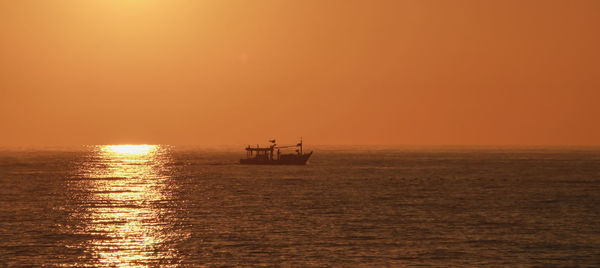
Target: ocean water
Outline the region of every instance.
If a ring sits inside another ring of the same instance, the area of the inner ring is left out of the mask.
[[[420,148],[316,147],[308,166],[245,166],[237,164],[244,151],[163,146],[90,146],[73,149],[0,149],[0,266],[116,267],[281,266],[399,267],[405,266],[600,266],[600,148]]]

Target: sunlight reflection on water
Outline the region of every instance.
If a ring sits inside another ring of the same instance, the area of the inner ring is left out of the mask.
[[[177,259],[177,253],[174,249],[163,246],[172,235],[165,229],[168,224],[163,218],[172,206],[161,204],[167,201],[171,193],[168,187],[170,178],[167,171],[167,164],[170,160],[168,153],[168,148],[157,145],[106,145],[95,147],[91,158],[82,165],[80,172],[82,178],[75,187],[84,192],[88,193],[82,203],[87,208],[77,215],[83,223],[85,232],[95,237],[86,246],[90,254],[97,260],[97,264],[103,266],[117,266],[121,267],[144,266],[154,263],[160,263],[165,264],[165,260]]]

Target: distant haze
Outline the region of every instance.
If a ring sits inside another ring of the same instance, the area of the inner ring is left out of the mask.
[[[600,1],[569,0],[423,1],[143,1],[0,1],[0,146],[138,143],[187,144],[219,144],[262,143],[273,137],[293,143],[302,135],[307,143],[322,144],[491,145],[600,145]]]

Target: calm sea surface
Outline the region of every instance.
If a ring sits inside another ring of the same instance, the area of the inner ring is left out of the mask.
[[[517,265],[600,266],[600,149],[587,148],[477,149],[432,149],[343,147],[317,147],[309,166],[244,166],[237,164],[244,151],[158,146],[90,146],[78,149],[0,150],[0,266],[74,266],[78,267],[117,266],[371,266],[512,266]]]

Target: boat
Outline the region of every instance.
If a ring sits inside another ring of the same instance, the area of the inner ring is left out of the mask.
[[[259,147],[259,144],[254,147],[248,145],[245,149],[248,156],[244,159],[240,159],[240,164],[261,165],[305,165],[313,152],[307,153],[303,153],[303,147],[302,138],[296,145],[282,146],[277,145],[275,139],[268,141],[272,143],[269,147]],[[282,154],[280,149],[288,149],[290,148],[296,148],[294,153]]]

